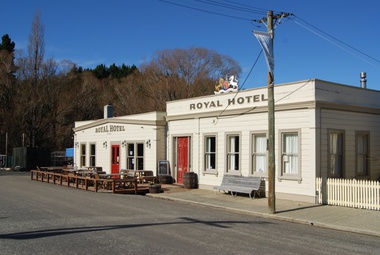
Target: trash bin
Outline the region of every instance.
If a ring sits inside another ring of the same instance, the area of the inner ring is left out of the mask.
[[[149,193],[161,193],[162,189],[161,191],[161,184],[151,184],[149,187]]]
[[[171,175],[159,175],[159,183],[164,184],[171,184],[173,183],[173,179]]]
[[[183,183],[184,188],[191,189],[195,189],[197,186],[197,177],[196,173],[192,172],[187,172],[183,174],[185,175],[184,176]]]

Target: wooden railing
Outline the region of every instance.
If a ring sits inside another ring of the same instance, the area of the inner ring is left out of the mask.
[[[330,205],[367,209],[376,210],[380,210],[380,182],[378,181],[363,180],[349,179],[341,179],[329,178],[325,181],[325,185],[322,178],[317,178],[316,183],[316,187],[317,201],[320,205],[324,203]]]

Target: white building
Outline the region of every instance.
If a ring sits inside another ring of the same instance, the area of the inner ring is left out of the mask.
[[[171,174],[177,183],[183,183],[183,174],[188,171],[197,173],[200,188],[209,189],[221,183],[223,175],[230,174],[235,175],[267,177],[267,154],[266,149],[268,124],[267,87],[241,91],[167,102],[166,125],[164,119],[165,113],[151,113],[84,122],[77,122],[75,126],[75,162],[81,165],[101,165],[106,171],[111,172],[113,149],[120,148],[120,168],[136,168],[136,164],[131,164],[129,145],[144,147],[143,168],[157,170],[157,160],[166,159],[171,163]],[[315,177],[328,177],[380,179],[380,165],[377,160],[380,155],[380,92],[362,88],[337,84],[319,80],[309,80],[277,85],[274,90],[275,106],[275,131],[276,197],[304,201],[315,202]],[[109,127],[113,125],[123,126],[123,130],[112,132]],[[95,159],[91,162],[93,148],[96,152]],[[151,149],[145,146],[150,139]]]
[[[164,112],[154,112],[118,117],[112,117],[112,106],[105,106],[105,110],[104,119],[88,121],[81,121],[75,122],[74,133],[74,162],[77,167],[98,166],[108,173],[118,173],[122,169],[151,170],[155,171],[158,160],[166,158],[165,150],[166,140],[166,125]]]

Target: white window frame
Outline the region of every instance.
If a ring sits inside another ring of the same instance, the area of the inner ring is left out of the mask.
[[[215,134],[207,134],[205,135],[204,136],[204,168],[203,172],[206,173],[216,174],[217,172],[217,135]]]
[[[87,148],[86,143],[81,143],[80,146],[80,167],[85,167],[86,165],[86,160],[87,156],[86,149]]]
[[[95,143],[91,143],[90,146],[90,159],[89,166],[93,166],[92,167],[96,166],[96,145]]]
[[[232,133],[234,134],[227,134],[226,139],[226,174],[237,175],[241,175],[241,134],[237,133]]]
[[[250,163],[251,168],[250,173],[253,175],[263,177],[267,177],[268,175],[268,158],[267,141],[268,143],[267,134],[264,132],[256,132],[250,134],[251,140],[250,146],[251,150],[251,165]],[[259,145],[259,147],[257,143],[258,139],[263,139]]]
[[[355,133],[356,151],[355,150],[356,158],[356,165],[355,172],[356,178],[365,178],[369,176],[370,168],[370,136],[369,132],[365,131],[358,131]],[[364,144],[362,139],[360,138],[364,138]]]
[[[329,130],[328,133],[328,176],[331,178],[344,178],[344,167],[345,157],[344,153],[345,143],[345,132],[342,130]],[[339,141],[339,137],[341,138]],[[338,140],[335,139],[338,138]]]
[[[278,174],[278,180],[295,180],[300,182],[302,180],[301,163],[301,129],[293,129],[291,130],[280,130],[279,133],[279,156],[280,154],[279,160],[279,164],[280,168]],[[295,143],[290,144],[284,139],[288,140],[294,138],[295,135],[297,140]]]
[[[126,159],[126,168],[129,170],[145,170],[144,167],[145,163],[144,162],[145,150],[144,145],[146,144],[142,141],[137,142],[129,141],[126,144],[126,154],[127,152]],[[133,150],[130,150],[130,146],[133,146]]]

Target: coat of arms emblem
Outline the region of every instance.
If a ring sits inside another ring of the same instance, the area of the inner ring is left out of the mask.
[[[231,75],[228,79],[226,75],[226,79],[220,78],[216,86],[215,84],[215,89],[214,93],[217,94],[219,94],[227,92],[236,92],[238,89],[238,81],[234,75]]]

